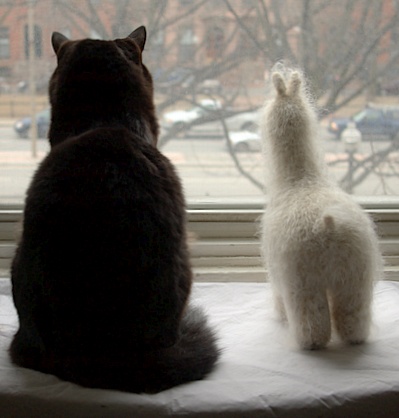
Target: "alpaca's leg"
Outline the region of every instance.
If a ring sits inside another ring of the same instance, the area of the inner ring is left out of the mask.
[[[278,293],[276,291],[274,297],[275,309],[280,320],[286,322],[287,320],[286,309],[285,311],[284,302],[282,296]]]
[[[274,307],[278,317],[281,321],[287,321],[287,317],[283,298],[281,292],[280,286],[277,286],[277,284],[272,277],[270,277],[270,281],[274,298]]]
[[[301,287],[301,289],[292,289],[285,295],[286,301],[286,307],[289,324],[292,328],[299,346],[304,349],[319,349],[325,347],[329,341],[331,336],[331,326],[330,315],[327,297],[325,289],[307,288]]]
[[[270,257],[268,262],[269,270],[269,281],[271,285],[274,301],[274,308],[277,315],[280,320],[286,322],[287,318],[286,311],[284,305],[284,301],[282,295],[282,288],[284,285],[284,277],[282,277],[280,273],[279,268],[275,269],[275,265],[271,262]]]
[[[330,291],[332,307],[332,314],[336,329],[342,340],[351,344],[356,344],[364,342],[367,338],[370,330],[371,320],[372,280],[367,279],[363,280],[363,277],[354,281],[352,277],[348,277],[345,281],[341,276],[339,285],[335,284]]]

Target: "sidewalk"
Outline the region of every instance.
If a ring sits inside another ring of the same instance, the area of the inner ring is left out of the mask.
[[[0,127],[12,127],[18,118],[0,118]]]
[[[2,167],[6,166],[21,165],[25,165],[29,166],[30,165],[35,166],[43,159],[47,152],[43,151],[37,151],[37,156],[33,157],[31,151],[0,151],[0,164]]]
[[[28,166],[30,165],[35,166],[47,155],[48,151],[37,151],[37,156],[33,158],[31,150],[25,151],[0,151],[0,166],[24,165]],[[178,165],[187,163],[187,158],[183,153],[173,152],[164,152],[165,156],[169,158],[174,164]]]

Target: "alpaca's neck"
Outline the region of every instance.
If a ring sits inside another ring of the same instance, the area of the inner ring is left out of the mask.
[[[270,167],[267,180],[269,187],[276,188],[280,188],[291,187],[299,183],[311,183],[323,181],[325,177],[325,168],[322,155],[314,142],[313,133],[310,126],[303,126],[289,130],[286,125],[284,130],[275,130],[269,139],[269,149],[266,151]]]

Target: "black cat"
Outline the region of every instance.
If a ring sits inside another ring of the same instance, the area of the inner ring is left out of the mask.
[[[141,61],[146,37],[145,27],[140,27],[126,38],[113,41],[86,40],[70,41],[58,32],[52,35],[52,45],[57,55],[58,65],[51,79],[49,89],[52,112],[49,136],[52,149],[38,169],[27,192],[22,235],[12,266],[13,299],[19,315],[20,326],[10,347],[11,359],[18,365],[46,372],[85,386],[117,389],[135,392],[155,392],[186,382],[203,378],[213,367],[219,354],[213,333],[200,309],[186,307],[192,282],[192,276],[186,240],[185,206],[180,182],[170,162],[156,149],[158,128],[153,101],[152,77]]]

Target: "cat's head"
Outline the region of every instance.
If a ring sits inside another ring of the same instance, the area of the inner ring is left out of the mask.
[[[55,144],[64,138],[52,140],[60,133],[59,125],[68,120],[69,126],[73,122],[76,132],[69,132],[69,135],[78,134],[85,130],[90,128],[89,124],[97,125],[111,121],[122,124],[128,123],[133,130],[141,127],[143,135],[150,132],[150,142],[156,144],[158,133],[158,128],[153,101],[153,82],[150,73],[142,61],[142,54],[146,40],[146,28],[142,26],[135,30],[126,38],[109,41],[85,39],[76,41],[70,40],[60,33],[54,32],[52,36],[52,45],[57,57],[57,66],[51,78],[49,90],[50,100],[52,107],[52,126],[56,125],[53,130],[50,126],[50,142]]]
[[[146,40],[146,30],[143,25],[135,30],[127,37],[123,39],[117,39],[113,41],[101,41],[88,39],[77,41],[71,41],[64,35],[58,32],[53,32],[51,40],[54,51],[57,57],[58,65],[59,66],[70,61],[73,54],[77,46],[86,52],[91,49],[90,53],[91,58],[98,51],[103,50],[105,53],[104,44],[114,44],[122,52],[124,57],[132,63],[145,69],[145,75],[152,84],[152,80],[148,71],[142,61],[142,52],[143,52]],[[103,58],[107,59],[115,59],[111,56]]]

